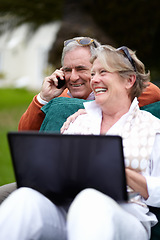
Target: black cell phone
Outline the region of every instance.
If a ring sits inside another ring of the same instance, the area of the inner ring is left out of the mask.
[[[61,80],[60,77],[57,77],[58,81],[58,86],[57,87],[58,89],[62,88],[65,84],[65,77],[64,80]]]

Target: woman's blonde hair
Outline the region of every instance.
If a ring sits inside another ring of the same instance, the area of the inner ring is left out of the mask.
[[[135,53],[130,49],[126,47],[122,47],[117,49],[109,45],[101,45],[101,46],[97,48],[95,52],[92,56],[91,59],[91,63],[93,63],[95,59],[99,59],[104,66],[105,69],[109,72],[118,72],[121,77],[126,79],[127,78],[134,74],[136,75],[136,80],[130,91],[129,96],[130,96],[132,101],[135,97],[139,97],[144,89],[148,86],[148,82],[150,81],[150,72],[146,73],[144,64],[138,59]]]

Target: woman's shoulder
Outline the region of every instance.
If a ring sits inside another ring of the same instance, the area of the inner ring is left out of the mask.
[[[86,114],[79,115],[72,124],[72,122],[71,122],[68,129],[63,133],[67,134],[65,133],[70,134],[87,134],[91,133],[91,120],[90,115],[86,113]]]
[[[152,114],[152,113],[149,112],[144,110],[140,110],[141,120],[142,118],[142,124],[143,124],[149,127],[149,128],[153,128],[158,130],[160,133],[160,119]]]

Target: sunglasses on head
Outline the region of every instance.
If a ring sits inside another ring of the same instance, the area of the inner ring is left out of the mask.
[[[97,46],[94,40],[95,39],[92,39],[88,37],[83,37],[85,38],[75,39],[71,39],[64,41],[64,47],[65,47],[70,43],[74,41],[76,41],[79,45],[83,46],[87,46],[93,43],[93,44],[96,49]]]
[[[127,47],[123,46],[119,48],[118,47],[117,51],[122,51],[122,52],[127,58],[133,67],[135,72],[137,71],[136,68],[134,61],[129,52]]]

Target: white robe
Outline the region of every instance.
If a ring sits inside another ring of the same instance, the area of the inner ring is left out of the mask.
[[[146,178],[149,197],[147,200],[141,198],[142,202],[150,206],[160,207],[160,149],[159,151],[160,143],[160,133],[155,133],[154,141],[152,144],[151,154],[147,160],[147,165],[145,164],[145,169],[140,173]],[[100,133],[102,117],[102,112],[99,106],[98,106],[95,101],[92,102],[88,102],[84,104],[87,114],[80,115],[74,122],[70,124],[69,128],[63,134],[90,134],[99,135]],[[157,221],[155,215],[149,212],[148,206],[143,207],[136,203],[128,203],[120,205],[126,210],[137,217],[140,221],[145,222],[150,222],[151,226],[155,225]],[[129,111],[120,118],[108,131],[105,135],[120,135],[123,133],[124,127],[128,120],[130,116],[134,114],[134,110],[138,108],[138,102],[136,97],[131,105]],[[155,117],[149,113],[141,110],[138,111],[144,115],[148,116],[152,119],[160,124],[160,120]],[[153,126],[150,126],[151,130]]]

